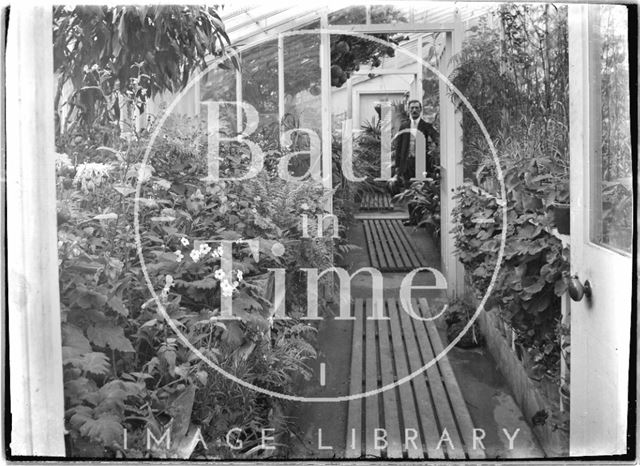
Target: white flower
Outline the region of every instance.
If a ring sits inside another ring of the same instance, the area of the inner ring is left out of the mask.
[[[221,281],[221,292],[223,296],[228,297],[232,296],[233,292],[234,291],[236,287],[229,283],[228,280],[225,279]]]
[[[204,200],[204,196],[199,188],[190,196],[191,199],[196,200]]]
[[[165,280],[165,285],[161,293],[161,297],[165,298],[167,297],[171,287],[173,285],[174,281],[173,277],[170,275],[166,275]]]
[[[194,249],[190,252],[190,256],[194,262],[198,262],[200,258],[200,251],[195,249]]]
[[[200,254],[204,256],[204,255],[208,254],[211,250],[211,248],[208,244],[204,243],[202,243],[201,245],[200,243],[199,250]]]
[[[126,179],[136,178],[140,183],[144,183],[150,180],[155,170],[152,166],[148,165],[145,163],[136,163],[129,168],[126,174]],[[133,135],[129,135],[127,140],[133,139]]]
[[[223,270],[221,269],[217,269],[214,273],[214,278],[218,280],[221,280],[225,278],[225,274]]]
[[[82,189],[85,193],[90,191],[102,183],[103,178],[108,178],[110,171],[114,168],[110,165],[101,163],[85,163],[78,165],[76,170],[76,174],[73,180],[73,184],[80,185]]]
[[[302,203],[300,207],[301,207],[302,210],[308,210],[309,208],[308,204],[305,202],[303,203]]]
[[[243,272],[240,270],[238,270],[237,273],[237,277],[239,281],[242,281],[243,277]]]
[[[168,181],[164,179],[160,179],[155,181],[154,180],[153,189],[157,190],[160,189],[167,190],[171,188],[171,182]]]
[[[70,157],[65,153],[55,153],[56,157],[55,164],[56,170],[59,170],[63,168],[68,168],[72,167],[72,163]]]
[[[177,262],[181,262],[183,260],[184,256],[182,252],[183,251],[178,250],[174,252],[175,256],[176,254]]]
[[[180,241],[183,246],[188,246],[190,244],[188,239],[186,237],[182,237]]]
[[[217,258],[221,257],[223,253],[223,249],[222,246],[219,246],[213,250],[211,254],[213,257]]]

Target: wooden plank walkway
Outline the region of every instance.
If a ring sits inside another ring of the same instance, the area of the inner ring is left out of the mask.
[[[360,210],[391,210],[395,208],[391,201],[391,197],[390,193],[385,190],[380,191],[368,191],[364,193],[362,199],[360,203]]]
[[[448,359],[444,357],[428,369],[407,382],[378,394],[348,402],[346,458],[433,459],[481,459],[485,457],[482,448],[473,449],[473,423]],[[372,301],[359,298],[354,302],[354,320],[351,362],[350,394],[358,394],[388,385],[420,369],[444,349],[434,322],[414,320],[400,308],[401,304],[395,299],[385,300],[385,313],[390,320],[367,320],[372,312]],[[424,318],[431,314],[426,299],[413,300],[413,309]]]
[[[397,219],[380,219],[367,219],[363,220],[367,249],[372,266],[383,272],[394,272],[407,271],[422,267],[430,266],[423,255],[413,244],[408,236],[401,221]]]

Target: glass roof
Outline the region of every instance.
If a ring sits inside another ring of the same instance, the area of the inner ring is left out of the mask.
[[[327,11],[330,25],[349,24],[365,24],[368,20],[369,24],[392,24],[400,29],[405,25],[413,23],[452,23],[457,10],[463,23],[471,19],[486,13],[496,3],[456,2],[430,1],[426,2],[416,2],[398,1],[369,3],[356,2],[345,7],[343,2],[303,4],[299,2],[295,3],[258,4],[234,3],[223,4],[220,14],[233,46],[238,45],[273,34],[306,27],[319,19],[322,12]],[[392,6],[393,14],[388,13]]]

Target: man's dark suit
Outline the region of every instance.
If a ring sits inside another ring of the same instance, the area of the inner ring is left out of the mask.
[[[396,141],[396,148],[394,158],[394,164],[393,175],[403,178],[406,183],[415,176],[415,157],[410,154],[409,155],[412,135],[408,132],[398,134]],[[429,175],[433,173],[434,165],[433,157],[428,153],[429,141],[437,143],[439,138],[437,132],[431,124],[419,118],[417,129],[425,136],[425,153],[416,155],[425,157],[426,163],[426,171]],[[407,119],[400,126],[399,131],[411,128],[411,120]]]

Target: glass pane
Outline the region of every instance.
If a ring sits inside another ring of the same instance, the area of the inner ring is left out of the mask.
[[[439,119],[440,111],[440,100],[439,96],[440,80],[437,74],[426,66],[422,65],[422,71],[423,75],[422,84],[423,119],[432,124],[437,132],[440,133],[440,123]],[[442,54],[446,43],[446,33],[431,33],[422,36],[422,52],[421,57],[424,63],[428,63],[434,69],[439,69],[439,58]],[[440,148],[430,140],[429,152],[433,158],[435,164],[440,166]]]
[[[212,66],[199,81],[201,102],[213,101],[224,102],[236,102],[236,69],[231,59],[226,58],[218,61],[216,66]],[[237,110],[235,106],[229,105],[222,105],[220,111],[222,132],[228,135],[235,135],[237,132]]]
[[[439,86],[440,82],[438,77],[429,67],[422,65],[423,79],[422,87],[423,93],[422,99],[423,103],[423,116],[428,122],[437,124],[437,120],[439,113]],[[422,36],[422,60],[430,65],[436,70],[439,66],[438,59],[441,55],[444,49],[445,37],[445,33],[431,33]]]
[[[275,121],[277,124],[278,114],[278,55],[277,40],[269,40],[242,52],[242,72],[243,100],[253,106],[258,111],[262,122],[265,118],[270,122]]]
[[[328,18],[329,25],[341,25],[366,24],[366,8],[363,6],[350,6],[333,12],[329,13]]]
[[[265,151],[279,146],[279,117],[278,94],[278,43],[276,39],[272,39],[242,51],[242,98],[245,103],[250,104],[259,114],[259,125],[257,130],[251,138],[255,142]]]
[[[596,16],[593,20],[594,45],[596,64],[594,62],[595,82],[599,84],[600,92],[594,97],[597,107],[593,109],[598,120],[595,131],[599,131],[599,138],[593,143],[597,162],[595,168],[595,207],[592,222],[592,241],[619,250],[630,252],[632,241],[632,183],[630,115],[629,74],[627,22],[627,8],[622,6],[602,5],[597,7]]]
[[[212,67],[202,78],[200,83],[201,101],[211,100],[224,101],[235,100],[236,86],[236,72],[233,64],[230,59],[220,60],[217,67]]]
[[[388,24],[409,23],[411,16],[411,7],[408,7],[400,5],[372,5],[370,12],[371,24]]]
[[[314,168],[308,152],[311,148],[313,134],[321,145],[322,134],[321,97],[320,42],[320,34],[302,34],[284,38],[284,62],[285,92],[284,99],[285,111],[282,130],[295,130],[291,139],[292,143],[290,150],[301,153],[292,159],[289,166],[291,174],[295,176],[300,176],[308,170],[320,169],[319,165]]]

